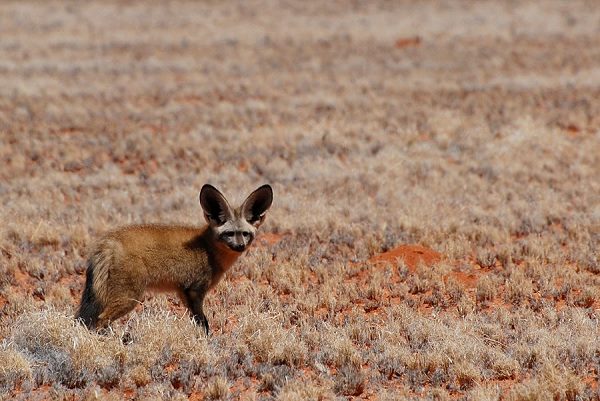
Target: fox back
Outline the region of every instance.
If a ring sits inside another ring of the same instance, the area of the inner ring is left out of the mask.
[[[124,227],[110,232],[97,242],[88,261],[86,275],[86,282],[77,316],[90,328],[104,328],[112,321],[128,313],[141,301],[146,290],[169,291],[177,293],[189,308],[196,323],[202,325],[208,334],[208,323],[203,310],[203,301],[207,292],[217,284],[224,274],[252,242],[272,203],[273,195],[270,185],[263,185],[249,195],[240,207],[234,209],[230,206],[223,194],[207,183],[202,189],[199,198],[207,224],[203,227],[154,225],[139,225]]]

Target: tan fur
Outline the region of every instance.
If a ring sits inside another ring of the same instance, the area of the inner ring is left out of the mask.
[[[214,218],[207,214],[208,225],[201,227],[169,226],[165,225],[139,225],[124,227],[108,233],[97,243],[89,259],[86,285],[78,315],[89,327],[105,327],[112,321],[124,315],[142,301],[146,290],[174,292],[178,294],[191,310],[196,322],[202,324],[208,332],[208,325],[202,309],[202,303],[207,291],[214,287],[221,279],[226,271],[234,264],[243,251],[233,251],[220,236],[223,227],[242,226],[250,226],[238,210],[225,210],[231,219],[226,222],[214,223]],[[230,208],[223,197],[220,203],[207,203],[211,208],[219,207]],[[216,199],[223,196],[212,186],[211,196]],[[255,230],[262,221],[261,219],[251,227]],[[268,200],[266,208],[271,205]]]
[[[121,311],[142,301],[146,289],[161,291],[177,291],[180,287],[185,288],[198,281],[207,283],[207,289],[213,288],[240,255],[214,244],[204,228],[147,225],[128,227],[110,233],[100,242],[99,247],[93,255],[94,263],[96,267],[93,286],[99,299],[107,308],[100,316],[99,326],[104,326],[118,317]],[[211,257],[209,248],[219,249],[219,254]]]

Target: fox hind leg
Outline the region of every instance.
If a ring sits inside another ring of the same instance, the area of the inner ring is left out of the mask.
[[[110,323],[116,320],[125,315],[135,308],[135,306],[140,302],[136,299],[132,298],[119,298],[111,301],[106,307],[103,312],[99,315],[97,323],[97,327],[101,329],[107,328]]]

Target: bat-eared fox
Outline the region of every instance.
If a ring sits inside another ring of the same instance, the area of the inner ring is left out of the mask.
[[[257,229],[262,223],[273,199],[272,187],[263,185],[250,194],[239,208],[233,209],[221,192],[207,183],[202,187],[199,198],[208,225],[201,227],[172,226],[164,225],[137,225],[124,227],[108,233],[95,244],[87,265],[86,282],[77,316],[88,328],[105,328],[113,321],[127,314],[141,301],[146,290],[171,291],[178,294],[191,311],[194,321],[208,332],[209,326],[203,310],[203,302],[208,290],[214,287],[226,272],[253,240]]]

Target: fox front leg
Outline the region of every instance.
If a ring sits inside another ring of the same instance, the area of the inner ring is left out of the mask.
[[[184,294],[189,308],[192,313],[193,317],[195,323],[203,327],[207,335],[209,334],[209,326],[208,321],[203,311],[203,304],[204,298],[206,294],[206,290],[203,286],[199,288],[193,287],[185,290]]]

